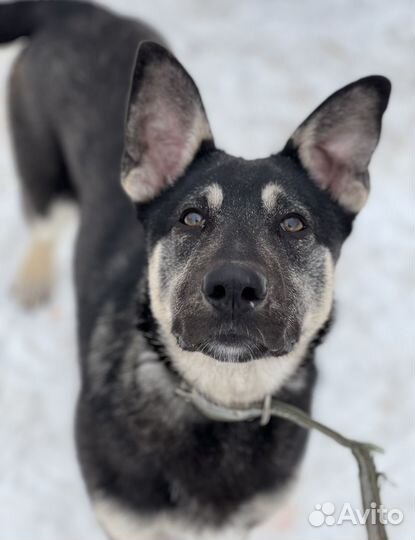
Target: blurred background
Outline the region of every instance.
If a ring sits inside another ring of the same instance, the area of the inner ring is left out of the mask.
[[[101,2],[121,12],[144,18],[161,31],[200,87],[217,144],[229,152],[249,158],[265,156],[280,149],[296,126],[331,92],[361,76],[377,73],[390,77],[393,83],[392,99],[384,121],[382,139],[371,166],[372,190],[368,205],[357,219],[354,233],[346,245],[337,272],[337,322],[326,343],[318,350],[319,382],[314,401],[314,416],[348,436],[374,442],[385,448],[385,454],[377,457],[377,463],[388,479],[380,479],[386,507],[404,512],[403,523],[389,528],[390,540],[412,539],[415,529],[415,431],[412,419],[415,408],[414,367],[414,190],[409,188],[414,172],[413,152],[415,118],[414,89],[414,3],[410,0],[316,0],[312,2],[283,0],[139,0],[115,0]],[[27,229],[21,213],[17,180],[11,152],[5,102],[7,77],[14,57],[23,43],[0,47],[0,540],[35,538],[39,540],[104,540],[90,508],[76,460],[73,436],[73,419],[78,385],[74,305],[71,272],[72,241],[76,231],[76,215],[70,216],[62,238],[58,264],[60,274],[52,302],[36,311],[24,312],[11,297],[9,287],[27,240]],[[364,528],[348,524],[314,527],[307,520],[316,505],[331,501],[338,511],[345,502],[360,508],[356,465],[347,451],[314,433],[299,478],[290,499],[271,521],[254,534],[255,540],[364,540]]]

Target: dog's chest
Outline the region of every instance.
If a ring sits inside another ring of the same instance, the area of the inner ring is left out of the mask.
[[[177,515],[173,512],[160,513],[155,520],[128,508],[115,499],[98,497],[93,500],[93,507],[97,518],[100,524],[112,540],[243,540],[248,539],[249,533],[253,526],[260,523],[277,510],[281,503],[281,497],[272,493],[266,496],[255,496],[240,509],[233,517],[232,521],[223,527],[205,526],[198,526],[191,516]]]
[[[176,385],[172,388],[158,365],[147,364],[140,369],[140,382],[150,394],[133,410],[144,411],[142,415],[138,412],[136,419],[138,447],[134,451],[135,455],[151,455],[155,472],[160,479],[159,486],[163,486],[162,498],[173,507],[181,508],[188,513],[193,513],[195,518],[221,522],[230,518],[241,506],[250,501],[257,495],[283,488],[295,469],[305,442],[305,433],[294,425],[274,419],[265,427],[256,422],[247,422],[231,424],[209,421],[194,410],[193,406],[174,394]]]
[[[83,430],[81,436],[90,448],[92,458],[85,462],[84,473],[98,479],[97,487],[106,485],[104,493],[91,493],[99,520],[114,540],[138,540],[243,539],[242,531],[254,526],[273,511],[277,494],[283,494],[296,469],[305,445],[305,432],[292,424],[274,419],[264,427],[255,422],[231,424],[209,421],[175,393],[178,382],[150,353],[140,354],[140,365],[136,366],[137,350],[142,345],[138,342],[125,357],[121,370],[113,380],[119,381],[109,394],[114,398],[114,393],[122,391],[118,398],[124,404],[122,416],[113,417],[109,406],[105,423],[96,423],[94,414],[85,402],[85,412],[91,419],[88,429]],[[110,463],[117,476],[114,489],[105,481],[108,466],[103,463]],[[307,410],[310,396],[306,391],[298,404]],[[95,376],[95,383],[101,389],[105,373]],[[112,441],[110,445],[96,447],[96,440]],[[97,462],[96,455],[105,452],[105,461]],[[117,492],[123,493],[123,506],[117,502]],[[168,524],[164,531],[159,528],[164,521]],[[109,398],[107,387],[103,399]],[[147,516],[153,516],[153,520],[146,522]]]

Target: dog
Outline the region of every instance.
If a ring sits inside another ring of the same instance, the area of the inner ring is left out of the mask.
[[[82,381],[76,416],[76,437],[79,461],[96,516],[109,537],[116,540],[244,539],[255,525],[267,517],[294,479],[305,450],[308,435],[302,428],[274,417],[265,427],[256,422],[232,424],[209,420],[175,392],[183,383],[221,406],[248,408],[272,395],[309,412],[316,379],[315,350],[329,329],[333,312],[334,269],[344,243],[369,194],[369,163],[378,141],[392,85],[383,76],[371,76],[355,81],[327,98],[294,132],[283,149],[266,159],[246,160],[217,149],[197,86],[154,28],[85,2],[41,1],[0,4],[0,43],[26,36],[27,44],[14,63],[10,81],[10,120],[25,209],[31,228],[31,242],[14,287],[20,300],[29,307],[47,298],[50,293],[58,202],[70,197],[80,204],[80,226],[75,249],[75,276],[80,366]]]

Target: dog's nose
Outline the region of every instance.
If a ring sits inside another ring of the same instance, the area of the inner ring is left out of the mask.
[[[222,312],[231,312],[238,314],[255,309],[260,305],[265,298],[267,293],[267,280],[263,275],[247,267],[233,263],[229,263],[220,266],[206,274],[202,283],[202,290],[205,297],[210,304]]]

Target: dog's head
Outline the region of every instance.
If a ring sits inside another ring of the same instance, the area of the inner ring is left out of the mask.
[[[344,241],[350,232],[353,219],[365,203],[369,188],[368,164],[379,139],[381,119],[389,98],[390,84],[384,77],[375,76],[362,79],[333,94],[300,125],[281,152],[268,158],[249,161],[231,156],[216,148],[196,84],[174,57],[162,47],[153,43],[144,43],[140,48],[133,77],[126,127],[125,148],[122,167],[122,185],[136,205],[146,232],[149,253],[148,280],[152,312],[172,360],[184,378],[214,399],[227,404],[257,400],[276,390],[295,372],[311,341],[328,320],[332,308],[334,267]]]

